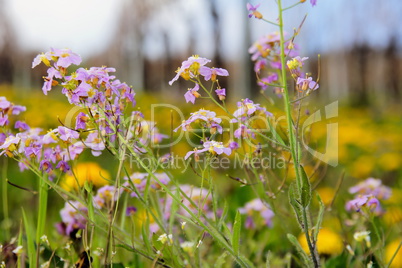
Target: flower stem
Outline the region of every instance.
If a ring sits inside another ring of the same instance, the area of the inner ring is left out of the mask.
[[[36,262],[38,268],[39,266],[40,242],[40,239],[44,234],[46,219],[47,210],[48,192],[48,186],[45,180],[47,180],[47,176],[45,175],[44,175],[40,178],[39,183],[39,203],[38,218],[36,234],[37,251]]]
[[[283,87],[283,96],[288,128],[290,144],[290,148],[294,166],[296,178],[296,182],[297,188],[300,193],[301,189],[301,181],[300,166],[298,154],[298,146],[297,137],[295,136],[294,127],[291,111],[291,104],[289,99],[289,95],[287,81],[286,59],[285,52],[285,43],[283,21],[283,17],[282,0],[277,0],[279,15],[280,48],[281,68],[281,76]],[[303,228],[312,258],[314,263],[314,267],[319,267],[319,260],[317,255],[314,249],[314,246],[310,239],[307,215],[307,207],[303,207],[302,212]]]

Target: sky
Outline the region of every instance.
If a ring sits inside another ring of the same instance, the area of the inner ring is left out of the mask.
[[[110,43],[118,26],[119,17],[128,0],[71,0],[67,1],[55,0],[3,0],[6,14],[17,36],[17,46],[28,51],[46,51],[51,47],[59,48],[68,47],[85,57],[99,53],[106,49]],[[400,46],[402,42],[402,0],[319,0],[314,8],[307,2],[285,13],[285,21],[289,26],[286,31],[292,32],[293,27],[298,27],[305,14],[309,14],[297,40],[301,44],[305,53],[324,53],[351,47],[354,43],[365,43],[377,48],[384,48],[392,36],[396,37]],[[156,10],[150,15],[150,22],[142,29],[146,32],[143,49],[144,53],[151,58],[163,56],[164,51],[162,33],[168,32],[171,42],[170,46],[175,54],[185,50],[188,44],[189,31],[196,31],[195,50],[204,56],[211,56],[213,49],[211,22],[206,0],[176,0]],[[221,50],[226,57],[236,57],[244,46],[244,31],[250,29],[252,38],[256,39],[260,36],[275,30],[274,26],[255,19],[250,20],[250,28],[246,28],[247,12],[244,0],[218,0],[222,22],[222,39]],[[275,21],[277,14],[273,8],[274,0],[256,1],[249,0],[253,4],[261,3],[260,11],[268,18]],[[296,1],[285,0],[285,5]]]

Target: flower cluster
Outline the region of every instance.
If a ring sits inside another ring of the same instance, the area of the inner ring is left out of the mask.
[[[278,73],[282,66],[280,56],[280,36],[278,32],[275,32],[261,37],[249,48],[248,52],[252,54],[251,58],[254,62],[254,70],[258,77],[258,83],[262,90],[266,90],[268,86],[274,84],[279,81],[279,77]],[[285,45],[285,54],[292,57],[297,55],[297,45],[288,41]]]
[[[219,154],[217,155],[219,155],[223,153],[229,156],[231,154],[232,150],[230,147],[225,147],[222,142],[212,141],[214,140],[210,141],[207,141],[203,143],[204,148],[202,149],[195,148],[193,151],[189,151],[185,156],[185,159],[189,158],[192,154],[195,154],[195,158],[197,159],[199,158],[198,154],[202,153],[207,151],[213,155]]]
[[[58,230],[61,234],[70,236],[72,234],[76,231],[80,229],[84,229],[86,227],[88,210],[84,205],[77,201],[66,201],[64,208],[60,212],[61,217],[63,221],[56,226]]]
[[[218,68],[205,66],[207,63],[211,62],[211,60],[194,55],[183,61],[181,66],[176,71],[176,76],[168,83],[171,85],[181,77],[186,80],[193,81],[195,84],[193,88],[189,88],[187,92],[184,95],[186,102],[190,102],[194,104],[197,97],[198,99],[202,95],[198,92],[200,88],[200,77],[203,77],[205,81],[211,81],[218,84],[218,88],[216,89],[216,93],[220,100],[224,99],[226,95],[225,93],[225,89],[222,89],[219,85],[217,77],[220,76],[228,76],[229,74],[227,70],[222,68]]]
[[[10,102],[4,97],[0,97],[0,127],[8,126],[9,122],[9,115],[17,115],[26,110],[27,109],[23,106],[15,105]],[[0,143],[2,138],[0,136]],[[3,134],[3,139],[5,135],[6,134]],[[17,123],[15,127],[18,127]]]
[[[265,36],[263,36],[252,45],[249,49],[249,53],[252,54],[251,59],[255,62],[254,66],[254,70],[258,78],[258,84],[262,90],[266,90],[269,86],[273,86],[276,93],[281,93],[281,88],[277,85],[279,80],[279,74],[282,67],[280,55],[280,36],[278,32],[274,32]],[[285,42],[285,54],[292,59],[287,61],[287,67],[296,83],[296,89],[300,92],[306,92],[307,95],[311,91],[320,88],[317,82],[313,81],[312,77],[306,73],[302,73],[302,68],[307,57],[300,57],[298,54],[298,47],[292,40]]]
[[[349,189],[349,193],[356,194],[354,199],[347,202],[346,207],[347,210],[354,210],[359,213],[363,208],[367,208],[377,214],[381,213],[382,211],[379,200],[385,200],[391,198],[392,192],[390,188],[386,186],[382,185],[381,180],[372,178],[369,178],[364,181],[354,186]]]
[[[253,229],[257,226],[256,225],[254,220],[257,213],[264,221],[265,225],[272,227],[272,219],[274,215],[274,213],[271,209],[269,205],[262,202],[261,199],[257,198],[250,201],[245,204],[244,207],[240,208],[239,211],[241,214],[245,214],[247,215],[247,219],[246,220],[245,225],[247,229]]]
[[[70,74],[68,68],[72,65],[77,65],[81,63],[81,57],[68,49],[51,49],[50,51],[39,55],[34,59],[32,64],[33,68],[42,63],[49,67],[48,76],[44,78],[43,93],[47,94],[54,86],[61,85],[63,94],[67,97],[70,103],[85,109],[85,112],[80,112],[75,118],[75,127],[60,126],[45,133],[40,128],[30,128],[25,122],[17,121],[14,127],[20,132],[16,134],[9,132],[0,134],[0,155],[4,154],[17,159],[22,169],[34,163],[39,163],[39,169],[53,176],[55,168],[67,173],[71,169],[68,162],[76,159],[86,148],[90,149],[94,156],[98,156],[106,149],[108,142],[115,142],[117,133],[123,131],[123,112],[128,103],[135,104],[134,97],[135,93],[130,87],[116,79],[117,78],[109,73],[116,71],[112,68],[102,67],[93,67],[89,69],[79,68]],[[6,98],[0,97],[0,126],[5,126],[9,124],[8,115],[12,114],[16,115],[25,110],[25,107],[11,104]]]
[[[301,72],[302,68],[304,64],[304,61],[308,59],[308,57],[304,57],[302,58],[299,56],[297,56],[287,61],[287,66],[293,78],[296,82],[296,87],[298,91],[303,92],[310,92],[311,90],[315,90],[319,88],[319,84],[316,82],[312,80],[312,76],[311,78],[307,73],[305,74]]]
[[[119,81],[115,76],[110,74],[116,71],[114,68],[102,67],[80,68],[69,74],[68,67],[72,65],[77,65],[81,63],[81,57],[68,49],[51,49],[51,51],[38,55],[34,60],[32,66],[33,68],[42,62],[50,68],[47,70],[48,76],[44,78],[43,93],[47,94],[55,85],[62,85],[62,92],[71,104],[88,109],[84,112],[80,112],[76,118],[76,125],[75,130],[84,131],[90,131],[86,145],[92,149],[94,155],[99,155],[101,151],[105,148],[104,142],[99,138],[100,134],[104,136],[107,135],[110,140],[114,141],[116,132],[120,131],[121,122],[124,109],[130,103],[135,106],[134,91],[128,85]]]
[[[221,118],[217,117],[215,112],[203,109],[200,109],[199,111],[192,113],[188,119],[183,121],[181,125],[175,129],[174,128],[174,132],[178,132],[176,131],[181,127],[183,131],[187,131],[192,130],[191,124],[195,122],[200,123],[201,127],[203,128],[210,129],[211,134],[215,134],[217,132],[222,133],[222,126],[219,124],[223,121],[222,120]]]
[[[124,188],[131,192],[130,195],[133,197],[138,197],[137,191],[139,194],[143,194],[143,193],[146,187],[148,180],[151,180],[150,184],[152,188],[156,190],[161,188],[160,184],[149,175],[151,174],[145,173],[135,172],[129,177],[131,178],[125,177],[124,178],[125,182],[123,185]],[[166,173],[162,172],[153,173],[153,174],[162,184],[166,185],[170,182],[170,178],[169,177]],[[135,190],[132,188],[135,187]]]

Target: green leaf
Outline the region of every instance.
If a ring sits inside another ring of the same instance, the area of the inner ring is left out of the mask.
[[[150,245],[148,230],[149,230],[149,226],[148,219],[146,220],[148,224],[142,224],[142,238],[144,242],[146,250],[148,254],[151,254],[152,252],[151,243]]]
[[[310,204],[311,200],[311,187],[309,179],[302,165],[300,165],[301,177],[301,190],[300,194],[301,200],[301,205],[305,208]]]
[[[170,215],[171,215],[169,221],[169,233],[173,233],[173,228],[174,222],[176,218],[175,215],[176,215],[178,210],[179,210],[180,206],[179,202],[176,201],[176,199],[172,199],[172,203]],[[180,191],[178,188],[175,193],[176,196],[179,201],[181,197],[180,195]]]
[[[285,142],[283,140],[276,130],[272,125],[272,124],[269,119],[267,121],[269,125],[271,133],[272,133],[274,140],[275,140],[281,144],[285,146],[286,146]]]
[[[239,254],[240,237],[241,225],[241,215],[239,211],[237,211],[236,214],[233,227],[232,242],[233,249],[236,256],[240,255]]]
[[[87,190],[87,196],[88,196],[87,200],[88,216],[88,217],[91,222],[92,223],[96,222],[95,221],[93,201],[93,197],[92,192],[91,190]]]
[[[24,224],[27,241],[27,248],[29,261],[29,265],[30,267],[34,267],[36,265],[35,260],[35,255],[36,257],[35,251],[35,247],[33,238],[33,234],[31,229],[29,225],[29,221],[28,221],[27,217],[23,208],[20,209],[22,209],[22,213]],[[39,241],[36,242],[39,244]],[[23,244],[18,244],[21,245]]]
[[[302,216],[301,218],[302,212],[302,208],[298,198],[300,198],[295,183],[291,183],[289,186],[288,195],[289,201],[294,210],[295,214],[299,224],[302,226],[303,225],[302,220]]]
[[[226,262],[225,259],[227,255],[227,253],[225,250],[221,256],[219,256],[219,257],[216,261],[214,265],[214,268],[221,268],[223,264],[227,263]]]
[[[317,220],[313,234],[314,240],[315,241],[317,241],[318,234],[321,226],[324,214],[325,207],[323,202],[317,192],[316,196],[318,200],[320,208],[319,207],[319,212],[317,218]]]
[[[217,227],[218,225],[218,230],[221,230],[221,227],[225,225],[225,220],[228,213],[229,207],[226,200],[225,199],[224,204],[223,211],[219,219],[218,223]]]
[[[305,264],[305,267],[310,267],[313,265],[311,259],[303,249],[298,241],[296,237],[291,234],[288,233],[287,236],[288,239],[293,245],[296,249],[299,255],[302,259],[304,264]]]

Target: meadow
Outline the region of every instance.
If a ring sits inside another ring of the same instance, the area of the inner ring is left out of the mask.
[[[284,33],[282,13],[301,4],[320,4],[313,0],[296,2],[293,6],[285,7],[277,0],[278,19],[270,20],[258,11],[258,6],[248,4],[249,18],[276,25],[279,31],[260,37],[248,50],[262,94],[255,98],[240,98],[235,102],[229,102],[230,88],[222,88],[218,80],[231,74],[202,55],[193,55],[184,60],[167,83],[185,82],[188,89],[181,99],[140,93],[115,77],[113,68],[85,66],[76,50],[54,48],[35,57],[31,67],[42,65],[47,67],[42,90],[35,88],[29,98],[19,93],[21,89],[3,85],[0,90],[0,127],[1,204],[0,267],[402,267],[401,233],[402,221],[402,134],[401,107],[391,105],[380,109],[375,106],[351,107],[336,99],[326,104],[313,96],[320,90],[320,73],[310,73],[303,64],[309,59],[298,54],[297,37],[302,26],[297,25],[293,33]]]

